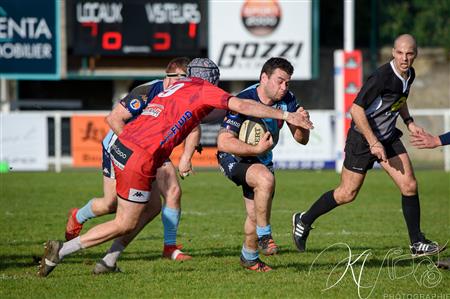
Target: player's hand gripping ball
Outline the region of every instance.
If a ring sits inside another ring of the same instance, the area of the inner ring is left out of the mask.
[[[244,142],[251,145],[256,145],[258,144],[260,140],[268,130],[264,122],[260,119],[255,118],[251,118],[246,120],[242,123],[239,133],[239,139]]]

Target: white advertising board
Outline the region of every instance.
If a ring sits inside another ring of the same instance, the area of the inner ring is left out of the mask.
[[[24,113],[16,114],[2,114],[0,122],[1,126],[0,135],[0,161],[4,161],[8,162],[11,171],[46,170],[48,170],[48,144],[47,119],[45,115],[31,114]]]
[[[292,79],[297,80],[311,79],[312,19],[312,9],[311,0],[293,1],[276,1],[245,0],[240,1],[210,1],[209,6],[209,53],[209,57],[219,65],[222,80],[257,80],[261,69],[265,61],[272,57],[283,57],[289,60],[295,69]]]
[[[276,168],[299,169],[313,169],[334,168],[335,155],[334,146],[335,139],[333,135],[333,121],[334,111],[310,111],[310,117],[315,127],[310,133],[309,141],[307,145],[301,145],[294,140],[286,123],[281,130],[278,144],[273,151],[273,159]]]

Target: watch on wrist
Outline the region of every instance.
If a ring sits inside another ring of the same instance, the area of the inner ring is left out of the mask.
[[[415,121],[414,120],[412,117],[408,117],[403,120],[405,125],[407,126],[411,123]]]

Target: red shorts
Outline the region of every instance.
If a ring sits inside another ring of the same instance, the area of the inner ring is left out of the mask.
[[[155,161],[152,155],[133,143],[117,139],[111,147],[111,160],[113,161],[116,180],[116,189],[117,195],[123,199],[133,202],[140,203],[147,203],[150,199],[151,186],[156,174]]]

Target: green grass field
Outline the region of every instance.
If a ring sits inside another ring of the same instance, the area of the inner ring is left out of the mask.
[[[308,241],[308,252],[300,254],[296,251],[291,239],[291,216],[293,212],[306,209],[322,193],[335,187],[340,177],[333,171],[277,171],[277,187],[272,214],[273,235],[281,250],[278,255],[262,258],[275,270],[268,273],[255,273],[242,269],[238,262],[243,239],[242,226],[245,214],[240,190],[218,172],[200,172],[182,182],[183,196],[183,213],[178,240],[195,259],[181,263],[160,259],[163,240],[160,216],[147,226],[122,255],[119,265],[125,273],[95,276],[91,272],[96,260],[102,257],[110,242],[67,257],[48,278],[37,278],[37,259],[43,252],[43,243],[48,239],[63,239],[67,211],[72,207],[82,205],[92,197],[102,195],[101,173],[92,171],[68,171],[61,173],[9,173],[0,175],[0,298],[152,298],[156,297],[237,298],[269,297],[274,298],[429,298],[450,298],[450,271],[437,270],[432,264],[437,258],[410,259],[407,249],[408,239],[401,209],[400,196],[396,188],[383,171],[370,171],[357,200],[352,204],[339,208],[317,221]],[[450,175],[440,171],[417,171],[421,196],[422,228],[429,238],[444,243],[450,239],[449,219],[450,209]],[[87,223],[85,229],[112,217],[107,216]],[[351,267],[347,266],[349,251],[345,246],[336,243],[345,243],[352,249]],[[450,256],[450,250],[442,253],[441,258]],[[389,251],[403,248],[403,253]],[[352,269],[359,285],[352,279]]]

